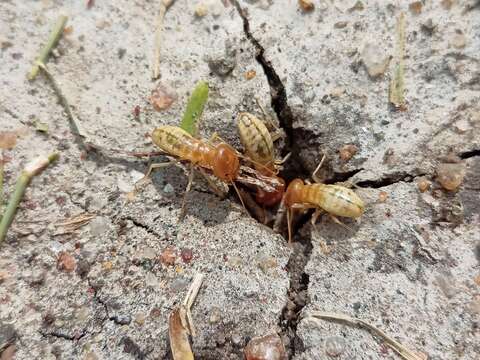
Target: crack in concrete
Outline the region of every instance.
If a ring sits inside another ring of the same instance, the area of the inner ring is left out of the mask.
[[[261,66],[267,79],[270,89],[271,105],[277,116],[281,128],[286,132],[286,142],[284,153],[292,153],[289,162],[284,165],[296,166],[295,170],[287,168],[281,172],[281,176],[288,181],[307,173],[299,158],[299,150],[294,144],[293,114],[288,104],[285,86],[271,63],[265,56],[265,49],[253,35],[250,29],[250,23],[244,11],[237,0],[231,0],[243,22],[244,33],[256,50],[255,59]],[[297,342],[298,338],[296,334],[299,315],[308,302],[307,293],[309,281],[309,277],[305,270],[310,258],[313,247],[310,237],[297,237],[298,241],[287,265],[287,270],[290,280],[290,286],[288,290],[288,299],[283,309],[279,321],[279,325],[282,330],[282,337],[288,339],[287,348],[289,359],[298,353]],[[300,221],[306,221],[310,214],[306,214]]]
[[[135,219],[130,216],[128,216],[121,219],[122,220],[128,220],[132,222],[136,227],[139,227],[143,229],[148,233],[160,239],[163,239],[164,237],[154,230],[147,225],[142,223]]]
[[[476,156],[480,156],[480,149],[474,149],[472,150],[463,152],[458,154],[458,156],[462,159],[468,159]]]
[[[67,340],[72,341],[78,341],[82,338],[87,334],[86,330],[82,330],[79,334],[71,335],[66,334],[58,331],[46,332],[40,330],[39,332],[43,337],[47,337],[49,336],[53,337]]]
[[[424,176],[429,176],[429,174],[424,173],[416,174],[416,175],[405,172],[397,172],[399,173],[394,173],[384,177],[374,180],[367,180],[356,183],[356,185],[363,188],[367,188],[376,189],[381,188],[395,184],[401,182],[410,183],[414,182],[416,178]]]

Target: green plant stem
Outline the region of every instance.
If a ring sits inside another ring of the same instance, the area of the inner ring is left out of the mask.
[[[3,210],[3,204],[4,200],[3,189],[4,171],[4,166],[3,159],[4,158],[0,159],[0,219],[1,221]]]
[[[64,28],[69,17],[63,15],[58,18],[56,23],[49,36],[48,40],[46,44],[42,49],[32,68],[27,76],[28,80],[32,80],[38,75],[39,69],[39,64],[45,64],[47,60],[49,55],[58,42],[63,33]]]
[[[181,128],[189,133],[194,136],[196,135],[198,126],[197,123],[201,116],[208,98],[209,88],[207,82],[203,81],[199,81],[193,91],[191,96],[189,100],[180,125]]]
[[[31,163],[27,165],[18,178],[14,191],[10,198],[0,223],[0,244],[2,243],[13,220],[17,209],[20,202],[23,197],[26,188],[34,176],[37,175],[51,163],[58,158],[58,154],[54,153],[46,157],[42,157],[35,160]]]

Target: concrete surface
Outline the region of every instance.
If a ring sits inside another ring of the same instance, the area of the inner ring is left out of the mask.
[[[480,8],[475,1],[425,1],[420,15],[412,13],[407,3],[363,1],[315,1],[315,11],[302,13],[296,1],[241,1],[235,6],[225,1],[176,1],[165,17],[160,81],[150,81],[157,2],[129,1],[99,2],[87,9],[83,1],[0,1],[0,78],[0,130],[16,131],[17,146],[5,151],[6,189],[9,193],[22,166],[36,155],[60,150],[61,159],[32,182],[2,249],[0,264],[0,349],[14,345],[17,359],[169,359],[167,320],[171,308],[182,300],[195,272],[200,271],[207,277],[192,311],[198,335],[192,342],[198,359],[241,359],[244,346],[251,337],[279,331],[291,359],[327,359],[325,343],[340,342],[338,359],[371,359],[398,358],[389,349],[363,330],[328,322],[316,324],[297,318],[314,310],[341,312],[367,320],[429,359],[474,359],[478,356],[480,309],[480,195],[478,183],[480,179],[480,64]],[[187,216],[182,223],[177,222],[186,181],[185,171],[177,167],[159,170],[144,190],[132,196],[133,185],[147,168],[147,162],[84,152],[76,144],[65,115],[45,77],[28,83],[25,76],[58,14],[68,14],[72,32],[64,36],[48,64],[92,141],[107,148],[143,151],[154,149],[146,135],[158,124],[177,124],[194,83],[207,79],[212,91],[202,121],[202,133],[206,138],[214,131],[239,148],[234,119],[239,110],[261,114],[255,96],[284,129],[288,137],[283,152],[293,151],[292,164],[287,164],[287,177],[308,176],[325,152],[329,156],[320,176],[329,182],[350,180],[363,187],[357,191],[367,204],[365,216],[357,223],[346,220],[347,230],[323,216],[314,230],[302,218],[292,250],[280,236],[246,216],[233,198],[220,200],[199,180],[187,199]],[[395,19],[403,9],[407,15],[406,112],[395,111],[388,105],[388,85],[393,62],[387,63],[384,74],[372,79],[364,65],[394,55]],[[458,160],[466,169],[465,179],[457,192],[444,192],[435,180],[438,163]],[[170,108],[157,113],[147,99],[159,83],[177,97]],[[85,211],[95,215],[87,224],[71,232],[57,224]],[[353,143],[359,151],[348,161],[340,160],[339,149]],[[416,183],[423,177],[433,184],[422,194]],[[366,59],[365,45],[377,47],[374,58]],[[36,130],[36,121],[49,125],[47,135]],[[207,9],[204,17],[194,15],[200,2]],[[135,106],[141,107],[138,120],[133,114]]]

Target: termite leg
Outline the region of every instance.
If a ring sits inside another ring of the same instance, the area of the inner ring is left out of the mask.
[[[246,211],[248,215],[249,214],[247,209],[245,205],[241,195],[238,189],[233,181],[231,182],[233,183],[231,183],[235,190],[245,211]]]
[[[282,132],[276,125],[272,120],[270,116],[267,113],[264,107],[262,106],[258,97],[255,97],[256,102],[262,113],[264,118],[264,121],[268,124],[266,124],[269,129],[269,130],[273,129],[274,134],[272,134],[272,141],[274,142],[279,139],[279,138],[284,136]]]
[[[182,200],[182,205],[179,217],[179,219],[177,220],[181,221],[184,217],[185,216],[186,202],[187,194],[190,192],[192,184],[193,184],[194,176],[194,165],[192,164],[190,164],[190,171],[189,173],[187,186]]]
[[[339,220],[338,218],[331,214],[329,214],[332,220],[336,223],[342,226],[348,230],[353,232],[353,229],[349,227]]]
[[[176,162],[174,161],[168,161],[170,162],[160,163],[156,163],[150,164],[150,165],[147,171],[143,177],[135,183],[134,188],[135,186],[135,190],[138,190],[139,187],[145,183],[146,183],[150,176],[153,171],[154,170],[160,168],[167,167],[174,164]]]
[[[289,242],[290,243],[291,243],[292,237],[292,230],[293,220],[294,210],[307,210],[313,207],[311,205],[303,204],[293,204],[287,211],[288,232]]]
[[[288,239],[288,243],[291,244],[292,240],[292,231],[293,213],[293,209],[287,209],[287,221]]]
[[[282,224],[284,217],[284,213],[285,215],[286,208],[285,203],[283,198],[282,201],[281,201],[278,209],[277,212],[273,227],[273,231],[277,233],[281,233],[280,228]]]
[[[311,221],[312,226],[315,226],[316,222],[317,222],[318,218],[322,213],[323,212],[322,209],[316,209],[314,213],[312,214]]]
[[[290,157],[291,156],[291,152],[289,153],[285,156],[285,157],[280,160],[276,160],[275,163],[275,164],[280,165],[281,165],[287,161]]]
[[[214,193],[222,199],[223,199],[226,197],[226,193],[219,188],[210,178],[206,172],[201,168],[199,166],[198,171],[199,169],[200,173],[205,179]]]
[[[319,164],[315,170],[312,174],[312,179],[317,183],[321,183],[321,182],[320,178],[316,175],[318,171],[319,171],[323,164],[326,157],[326,154],[324,154]]]

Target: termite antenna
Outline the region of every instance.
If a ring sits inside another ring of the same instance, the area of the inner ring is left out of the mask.
[[[238,188],[236,186],[234,182],[232,180],[232,184],[237,194],[244,209],[248,212],[248,211],[245,205],[241,195]]]
[[[287,209],[287,220],[288,238],[288,243],[291,244],[292,240],[292,228],[293,214],[291,209]]]

